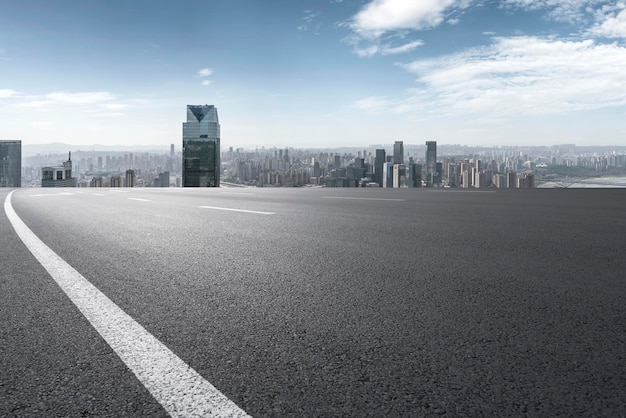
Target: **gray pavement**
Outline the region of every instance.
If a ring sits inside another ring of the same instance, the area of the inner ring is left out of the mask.
[[[13,208],[35,234],[109,298],[239,406],[253,416],[529,416],[626,416],[626,303],[626,259],[623,248],[626,229],[626,190],[505,190],[499,191],[348,189],[221,189],[22,189],[13,194]],[[164,411],[66,297],[19,240],[2,212],[0,216],[1,257],[0,292],[1,335],[0,416],[126,416],[165,415]],[[0,189],[2,203],[8,191]],[[246,210],[234,212],[214,208]]]

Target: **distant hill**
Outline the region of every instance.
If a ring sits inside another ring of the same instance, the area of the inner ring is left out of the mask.
[[[74,145],[62,143],[49,143],[47,144],[34,144],[22,145],[22,158],[33,156],[38,154],[42,155],[55,154],[65,154],[70,151],[74,152],[81,151],[122,152],[141,152],[162,153],[169,152],[170,145],[104,145],[100,144],[86,145]]]

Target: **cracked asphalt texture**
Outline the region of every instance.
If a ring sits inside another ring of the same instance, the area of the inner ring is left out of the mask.
[[[626,416],[626,189],[509,190],[343,189],[219,189],[75,189],[19,189],[13,196],[13,208],[38,237],[145,328],[251,416]],[[1,265],[0,276],[0,416],[157,416],[166,414],[84,318],[22,244],[2,211],[0,218]],[[270,216],[205,209],[202,205],[272,212]],[[72,195],[33,196],[64,191]],[[9,190],[0,188],[2,203]]]

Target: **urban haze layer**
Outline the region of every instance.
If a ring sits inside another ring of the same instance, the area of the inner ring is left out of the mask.
[[[574,144],[528,147],[518,146],[475,147],[456,145],[438,145],[437,141],[426,141],[424,145],[397,140],[392,143],[371,145],[361,148],[312,149],[259,147],[254,150],[230,147],[226,151],[220,148],[220,126],[216,107],[212,105],[187,105],[187,121],[183,123],[182,149],[172,142],[168,150],[151,147],[121,149],[109,146],[75,147],[66,144],[32,145],[22,147],[21,141],[0,140],[0,187],[203,187],[236,186],[277,187],[310,187],[459,188],[610,187],[626,187],[626,146],[578,147]]]

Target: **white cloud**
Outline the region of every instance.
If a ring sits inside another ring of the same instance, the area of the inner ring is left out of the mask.
[[[568,22],[579,22],[585,20],[589,13],[594,7],[607,2],[606,0],[501,0],[501,6],[507,8],[518,8],[529,11],[540,10],[546,10],[549,17],[557,21]]]
[[[9,98],[19,97],[20,93],[14,90],[10,89],[0,89],[0,99]]]
[[[53,103],[78,104],[96,104],[115,99],[116,96],[108,92],[82,92],[76,93],[58,92],[54,92],[43,96],[49,101]]]
[[[390,43],[382,44],[378,42],[372,43],[360,48],[357,43],[354,46],[354,52],[361,57],[371,57],[377,54],[386,55],[394,55],[409,52],[425,44],[420,40],[416,40],[414,41],[410,41],[398,46],[392,46]]]
[[[355,109],[367,111],[378,111],[386,109],[393,103],[385,97],[379,96],[372,96],[356,101],[350,106]]]
[[[609,38],[626,38],[626,3],[620,2],[613,6],[606,6],[596,11],[596,24],[590,29],[589,33],[593,35]]]
[[[213,74],[213,70],[209,68],[205,68],[200,70],[196,73],[196,77],[200,77],[198,78],[204,77],[208,77]]]
[[[315,11],[309,10],[303,10],[304,16],[302,19],[303,24],[297,26],[297,30],[302,31],[307,31],[312,30],[317,34],[321,27],[320,23],[315,21],[320,15],[320,13]]]
[[[354,45],[354,53],[359,56],[362,57],[371,57],[375,55],[379,52],[380,48],[379,46],[374,44],[371,44],[365,47],[360,47],[356,45]]]
[[[353,52],[362,57],[370,57],[378,54],[389,55],[409,52],[422,45],[423,41],[417,40],[398,45],[391,44],[389,39],[398,38],[403,39],[413,31],[429,29],[441,25],[448,16],[447,24],[454,25],[461,21],[457,18],[450,18],[449,14],[465,9],[475,0],[423,0],[417,1],[395,0],[372,0],[367,4],[347,23],[339,24],[343,27],[348,27],[353,31],[352,35],[343,40],[353,46]]]
[[[459,23],[460,21],[460,19],[456,18],[451,18],[453,19],[449,19],[445,22],[447,23],[452,26],[453,26]]]
[[[53,101],[49,100],[27,100],[29,101],[22,102],[17,104],[18,107],[37,108],[35,109],[45,110],[49,110],[49,106],[50,107],[55,104],[54,103]]]
[[[377,38],[390,31],[403,30],[420,30],[435,27],[443,22],[446,9],[456,5],[460,5],[467,2],[458,0],[425,0],[417,1],[395,0],[373,0],[361,9],[352,20],[351,28],[363,38]]]
[[[202,80],[201,83],[201,85],[206,86],[210,85],[213,82],[210,80]]]
[[[100,118],[115,118],[124,116],[126,114],[119,112],[106,112],[104,113],[96,113],[92,114],[92,116]]]
[[[589,40],[575,42],[531,37],[515,37],[511,38],[496,38],[491,46],[469,49],[463,52],[432,59],[419,60],[401,66],[418,76],[419,88],[412,89],[409,98],[394,104],[395,111],[409,111],[417,109],[432,109],[440,113],[470,113],[495,116],[526,114],[553,114],[571,111],[626,105],[626,49],[616,44],[598,45]]]
[[[420,40],[415,40],[396,47],[384,46],[381,50],[381,55],[390,55],[404,53],[411,51],[425,44]]]
[[[115,94],[106,91],[94,92],[78,92],[74,93],[70,92],[59,91],[46,94],[38,95],[32,95],[13,93],[12,97],[21,99],[14,106],[36,109],[40,111],[51,111],[57,108],[61,108],[69,106],[89,106],[93,109],[120,110],[128,106],[120,103],[109,103],[116,98]]]
[[[101,107],[107,110],[120,110],[124,109],[128,107],[128,105],[124,104],[116,103],[112,103],[110,104],[105,104],[101,105]]]

